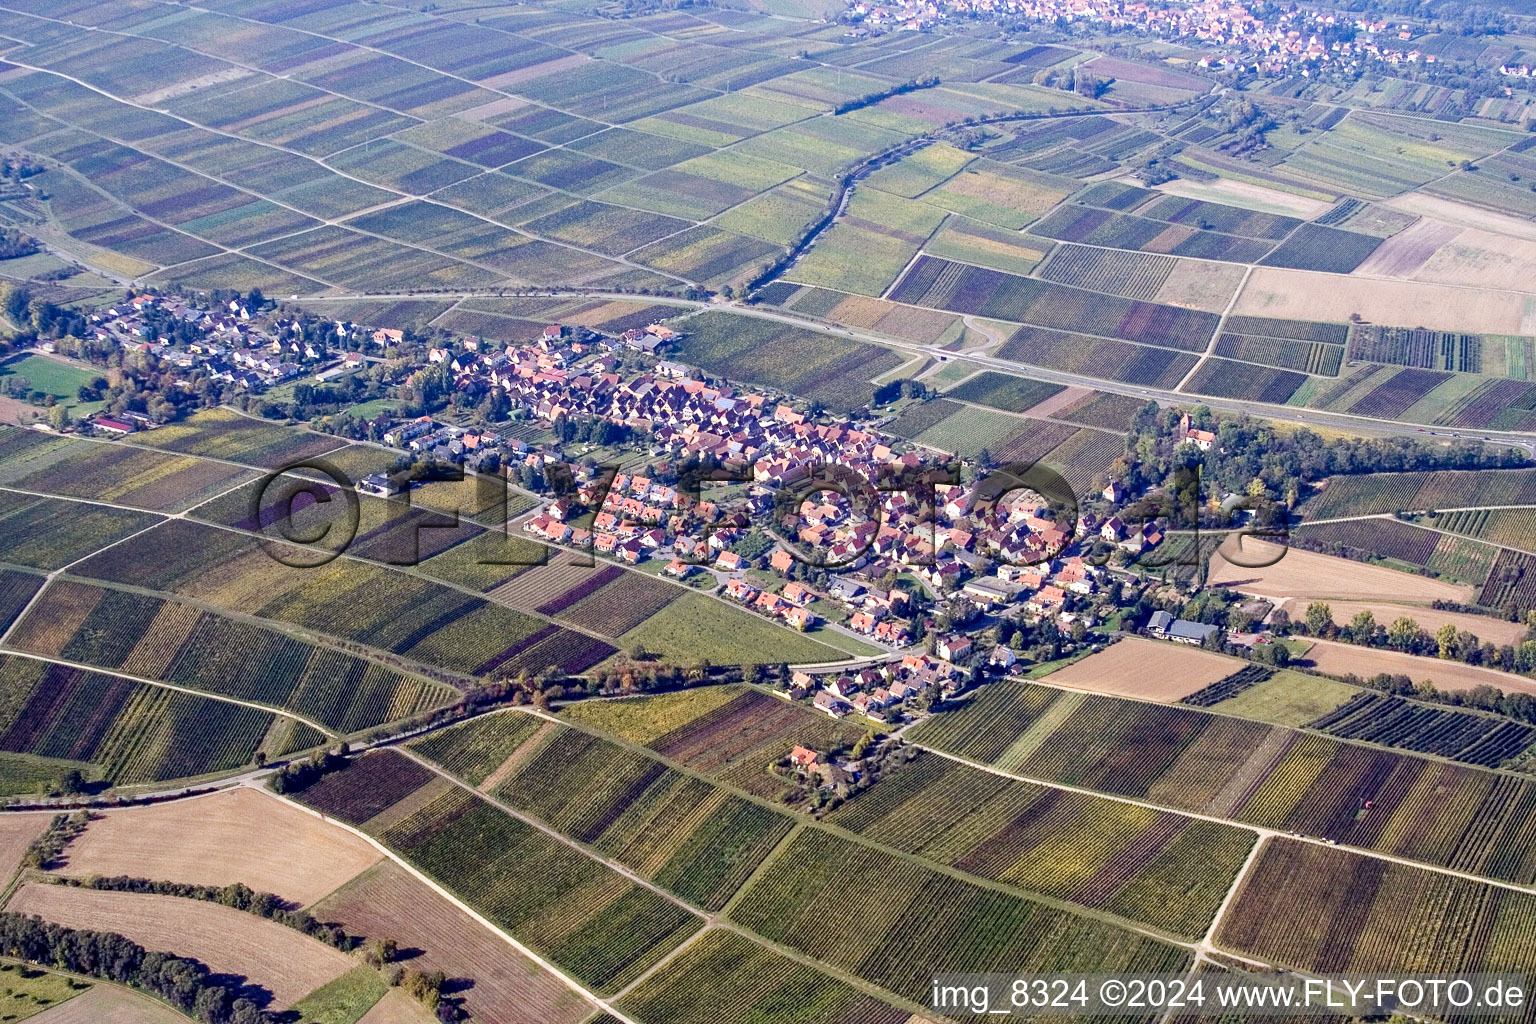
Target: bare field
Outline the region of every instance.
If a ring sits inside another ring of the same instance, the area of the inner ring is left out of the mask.
[[[1215,263],[1180,258],[1155,297],[1155,301],[1210,312],[1223,312],[1242,281],[1245,268],[1235,264]]]
[[[472,979],[474,984],[461,993],[472,1019],[490,1024],[577,1024],[597,1008],[577,995],[557,977],[534,963],[494,932],[474,920],[395,863],[386,861],[326,900],[316,909],[317,917],[343,924],[348,930],[367,935],[387,935],[396,939],[402,949],[409,947],[423,951],[406,964],[424,969],[440,969],[451,979]]]
[[[1381,601],[1392,603],[1428,604],[1436,600],[1469,602],[1473,588],[1289,547],[1274,565],[1259,570],[1236,565],[1217,555],[1211,559],[1209,585],[1225,585],[1243,592],[1271,598],[1289,598],[1301,601],[1334,598],[1342,600]],[[1245,552],[1251,552],[1259,559],[1270,557],[1279,549],[1278,545],[1247,538],[1243,545]]]
[[[1223,178],[1210,182],[1200,182],[1178,179],[1156,186],[1156,190],[1168,194],[1240,207],[1257,211],[1299,217],[1309,221],[1330,209],[1332,204],[1256,184]],[[1120,179],[1129,184],[1141,185],[1136,179]]]
[[[1078,386],[1067,386],[1065,389],[1045,399],[1024,412],[1026,416],[1039,418],[1050,418],[1070,409],[1092,394],[1092,389]]]
[[[1466,665],[1459,662],[1423,657],[1329,641],[1318,640],[1306,656],[1316,670],[1333,675],[1352,673],[1365,679],[1384,672],[1407,675],[1415,682],[1431,681],[1440,690],[1469,690],[1480,685],[1491,685],[1507,692],[1519,692],[1536,695],[1536,680],[1490,669]]]
[[[1428,219],[1421,219],[1406,229],[1388,238],[1362,263],[1352,273],[1358,276],[1410,278],[1444,246],[1463,232],[1463,228]]]
[[[1536,290],[1536,241],[1518,238],[1475,229],[1466,229],[1432,255],[1415,276],[1416,280],[1448,284],[1531,292]]]
[[[28,1019],[34,1024],[187,1024],[188,1019],[155,999],[119,986],[96,982],[91,988],[61,1004],[50,1008]]]
[[[14,894],[5,909],[35,915],[70,928],[104,930],[121,934],[151,950],[169,952],[197,959],[215,971],[241,975],[272,993],[272,1008],[285,1009],[357,965],[353,958],[287,927],[249,913],[201,901],[168,896],[90,890],[42,883],[25,883]]]
[[[435,1024],[435,1017],[400,988],[391,988],[385,994],[373,1007],[358,1020],[357,1024]]]
[[[1158,641],[1132,637],[1123,639],[1103,651],[1076,662],[1043,678],[1044,683],[1110,695],[1168,702],[1177,701],[1241,669],[1242,661],[1170,641]]]
[[[0,817],[0,877],[8,882],[19,868],[28,847],[47,827],[53,816],[52,812],[20,812]]]
[[[1460,288],[1416,282],[1399,282],[1267,267],[1255,267],[1234,308],[1235,314],[1344,323],[1355,313],[1374,323],[1460,332],[1520,334],[1525,296],[1517,293],[1480,288]]]
[[[1383,201],[1381,205],[1402,211],[1427,216],[1450,223],[1497,233],[1513,237],[1536,240],[1536,223],[1515,216],[1482,209],[1474,206],[1417,192],[1410,193]]]
[[[243,882],[255,890],[270,892],[305,906],[333,891],[381,859],[377,850],[362,839],[280,800],[250,788],[240,787],[201,797],[145,807],[104,811],[70,847],[62,874],[77,876],[125,874],[162,880],[218,885]]]
[[[1500,645],[1520,643],[1526,630],[1521,624],[1481,615],[1437,610],[1432,608],[1381,602],[1333,601],[1329,603],[1335,623],[1345,625],[1360,611],[1370,611],[1380,625],[1389,626],[1396,618],[1405,616],[1417,622],[1423,629],[1433,632],[1445,624],[1452,624],[1459,630],[1471,632],[1482,640]],[[1286,609],[1293,621],[1305,615],[1306,601],[1291,601],[1286,603]]]

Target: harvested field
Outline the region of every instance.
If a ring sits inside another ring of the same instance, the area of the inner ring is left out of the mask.
[[[1154,298],[1156,302],[1217,313],[1224,310],[1243,278],[1244,268],[1239,265],[1180,259]]]
[[[1493,686],[1505,691],[1536,695],[1536,680],[1525,677],[1448,660],[1424,657],[1330,641],[1317,640],[1306,656],[1316,670],[1335,676],[1351,674],[1367,678],[1383,673],[1408,675],[1414,682],[1431,681],[1440,690],[1463,691],[1482,685]]]
[[[187,1024],[188,1019],[158,1000],[116,985],[95,984],[85,992],[29,1018],[33,1024]]]
[[[441,970],[452,981],[448,987],[461,997],[472,1019],[490,1024],[577,1024],[595,1009],[553,974],[526,957],[502,937],[481,924],[394,862],[382,863],[319,904],[315,912],[324,920],[338,922],[352,932],[365,935],[387,935],[396,939],[402,947],[421,951],[404,963],[412,968]],[[474,983],[462,988],[465,979]]]
[[[1465,603],[1471,601],[1472,589],[1452,584],[1290,547],[1272,566],[1256,569],[1235,565],[1222,558],[1212,559],[1209,581],[1212,586],[1225,585],[1244,592],[1268,597],[1306,600],[1335,597],[1345,599],[1416,603],[1428,603],[1438,599]],[[1258,560],[1273,556],[1278,545],[1248,537],[1244,542],[1244,552],[1252,551]]]
[[[1090,396],[1097,393],[1090,389],[1074,386],[1068,386],[1053,396],[1024,411],[1031,417],[1044,418],[1058,418],[1063,414],[1076,408]]]
[[[1281,318],[1346,322],[1356,312],[1368,321],[1406,327],[1422,326],[1437,330],[1520,335],[1526,295],[1480,288],[1458,288],[1414,282],[1396,282],[1337,275],[1320,276],[1310,271],[1256,267],[1236,304],[1235,313]]]
[[[1517,238],[1536,240],[1536,226],[1529,219],[1501,213],[1418,192],[1412,192],[1385,201],[1382,205],[1393,209],[1437,219],[1449,223],[1493,232]]]
[[[1155,187],[1157,192],[1217,203],[1222,203],[1255,210],[1310,219],[1326,212],[1330,208],[1328,203],[1256,184],[1223,178],[1208,182],[1178,178]]]
[[[219,886],[238,882],[307,906],[380,860],[380,854],[370,844],[335,826],[257,790],[241,787],[187,800],[135,808],[104,810],[70,846],[66,864],[59,873],[76,877],[122,875]]]
[[[195,958],[215,971],[240,975],[272,993],[272,1009],[285,1009],[357,965],[352,958],[297,931],[246,912],[203,901],[167,896],[93,890],[39,883],[25,883],[13,896],[5,909],[35,915],[70,928],[117,932],[149,949]]]
[[[1536,290],[1536,242],[1468,228],[1461,232],[1427,259],[1415,276],[1417,280],[1450,285],[1463,285],[1486,288],[1500,288],[1528,292]]]
[[[1123,639],[1100,652],[1052,673],[1047,680],[1049,684],[1097,693],[1165,702],[1177,701],[1231,674],[1243,665],[1234,659],[1170,641],[1157,641],[1131,637]]]

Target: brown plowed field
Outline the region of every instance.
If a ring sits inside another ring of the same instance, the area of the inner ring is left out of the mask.
[[[352,932],[393,937],[401,947],[422,950],[407,964],[425,969],[440,969],[452,980],[470,979],[474,984],[459,992],[472,1019],[481,1024],[576,1024],[597,1010],[556,977],[519,953],[514,947],[394,863],[385,862],[322,903],[315,911],[323,920],[339,922]]]
[[[382,856],[373,846],[348,832],[256,790],[242,787],[201,797],[149,806],[104,811],[69,848],[63,875],[121,875],[213,885],[243,882],[254,890],[271,892],[303,906],[316,901],[377,862]]]
[[[1179,643],[1130,637],[1123,639],[1103,651],[1076,662],[1045,677],[1044,683],[1110,695],[1166,702],[1176,701],[1241,669],[1244,662]]]

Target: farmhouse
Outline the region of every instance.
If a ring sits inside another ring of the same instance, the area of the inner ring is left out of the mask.
[[[1150,617],[1147,628],[1152,635],[1196,646],[1203,644],[1209,637],[1221,635],[1222,631],[1219,627],[1175,618],[1167,611],[1156,611]]]

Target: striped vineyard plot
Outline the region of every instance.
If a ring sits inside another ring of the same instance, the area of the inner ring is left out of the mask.
[[[950,972],[1095,972],[1180,970],[1189,962],[1185,951],[1116,926],[994,890],[812,828],[798,833],[787,849],[759,876],[730,914],[734,921],[766,937],[842,970],[853,972],[904,997],[919,1001],[927,998],[934,975]],[[869,900],[870,879],[879,879],[880,900]]]
[[[1345,851],[1281,838],[1270,842],[1245,882],[1216,939],[1221,947],[1278,965],[1315,973],[1399,973],[1450,974],[1523,970],[1536,960],[1536,898],[1530,894],[1362,856]],[[1532,1012],[1526,1008],[1518,1019],[1531,1020]]]
[[[1103,909],[1185,937],[1202,935],[1256,837],[1249,831],[1151,810],[1130,804],[1018,782],[926,752],[834,811],[827,820],[882,844],[977,875],[1097,909]]]
[[[530,718],[517,715],[499,715],[470,722],[416,744],[419,751],[445,764],[465,761],[458,748],[469,748],[471,762],[499,764],[489,794],[534,817],[568,837],[606,854],[677,896],[707,910],[719,910],[794,824],[790,817],[726,792],[723,788],[672,769],[659,760],[579,730],[550,723],[535,730],[506,728],[497,718]]]
[[[1494,768],[1536,743],[1536,727],[1472,712],[1429,706],[1395,697],[1361,693],[1328,714],[1306,725],[1331,735],[1431,754],[1470,764]]]

